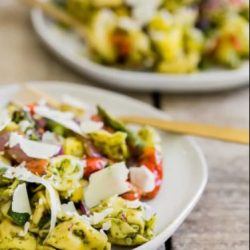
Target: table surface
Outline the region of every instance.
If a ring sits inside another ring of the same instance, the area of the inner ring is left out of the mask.
[[[199,204],[187,220],[173,237],[166,245],[166,249],[183,250],[249,250],[249,151],[248,147],[234,144],[198,139],[208,161],[210,172],[210,176],[207,188],[204,195]],[[61,80],[85,84],[86,80],[81,76],[69,69],[46,50],[33,32],[27,8],[14,0],[0,0],[0,83],[22,82],[32,80]],[[187,95],[165,94],[153,93],[155,94],[124,93],[141,100],[156,105],[177,119],[187,120],[232,126],[249,127],[249,88],[245,88],[223,93]]]

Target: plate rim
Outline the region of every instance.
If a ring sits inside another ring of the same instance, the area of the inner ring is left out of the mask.
[[[180,138],[190,144],[190,145],[194,150],[200,162],[200,168],[202,172],[202,180],[193,197],[188,203],[181,213],[177,216],[175,221],[174,221],[152,240],[145,244],[133,249],[136,250],[150,250],[155,249],[162,244],[174,234],[188,217],[194,208],[195,208],[203,194],[207,185],[209,175],[208,164],[204,154],[201,148],[196,141],[192,137],[188,136],[181,136],[180,134]],[[65,81],[30,81],[27,83],[34,85],[42,86],[43,85],[47,86],[52,84],[53,86],[60,85],[65,87],[78,88],[82,91],[85,89],[92,92],[98,91],[99,93],[108,94],[116,97],[125,101],[130,101],[139,107],[139,106],[145,109],[149,109],[153,112],[155,117],[169,119],[168,114],[155,108],[149,104],[143,102],[135,99],[126,95],[95,87],[83,85],[78,84]],[[11,88],[14,88],[20,86],[20,84],[14,83],[9,83],[1,85],[0,90],[4,90],[6,91]]]
[[[145,92],[153,91],[172,92],[200,92],[217,91],[234,88],[246,85],[249,85],[249,70],[248,72],[249,61],[246,61],[240,69],[232,70],[224,70],[212,72],[188,74],[182,75],[164,75],[155,73],[126,71],[100,65],[89,60],[83,56],[78,58],[71,55],[65,51],[60,50],[53,41],[47,34],[48,29],[46,27],[45,20],[46,16],[41,9],[34,8],[31,12],[31,19],[34,30],[40,39],[49,49],[53,53],[67,64],[82,74],[90,78],[97,80],[100,84],[119,89],[130,90],[134,91],[139,90]],[[122,75],[123,80],[118,83],[117,78],[113,79],[110,75]],[[132,80],[133,84],[129,84]],[[226,75],[223,73],[227,72]],[[211,76],[213,80],[210,79]]]

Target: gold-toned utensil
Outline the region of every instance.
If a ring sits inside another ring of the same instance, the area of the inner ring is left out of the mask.
[[[23,2],[27,4],[32,7],[35,7],[40,9],[46,14],[57,21],[66,25],[75,30],[85,41],[86,43],[87,36],[86,34],[87,32],[85,28],[82,23],[57,6],[49,1],[37,0],[20,0]]]
[[[121,117],[121,120],[126,123],[132,123],[142,125],[148,125],[165,131],[170,132],[181,134],[191,135],[213,139],[216,139],[225,141],[238,143],[245,144],[249,144],[249,129],[243,129],[229,128],[210,125],[187,122],[178,121],[174,120],[166,120],[150,118],[135,116],[128,116],[126,117]]]
[[[13,101],[17,104],[22,105],[26,105],[32,103],[34,103],[40,100],[45,100],[51,107],[58,108],[61,106],[61,102],[52,97],[46,93],[37,89],[30,85],[26,84],[22,84],[21,87],[15,95],[13,99]]]
[[[187,135],[191,135],[203,137],[213,139],[244,144],[249,144],[249,130],[247,129],[229,128],[210,125],[187,122],[151,118],[136,116],[127,116],[125,117],[120,117],[121,120],[126,123],[132,123],[140,125],[147,125],[163,130],[163,131],[175,133]],[[30,85],[26,84],[20,90],[18,94],[14,99],[20,103],[25,104],[43,99],[47,101],[49,105],[56,108],[61,106],[60,102],[46,93],[43,92]]]

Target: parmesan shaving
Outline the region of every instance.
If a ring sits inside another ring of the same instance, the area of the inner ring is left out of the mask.
[[[103,122],[87,121],[83,121],[81,124],[81,128],[82,132],[86,134],[93,133],[102,129],[104,125]]]
[[[71,202],[64,204],[62,204],[61,208],[64,213],[71,215],[78,214],[74,204],[71,200]]]
[[[19,233],[19,237],[21,237],[21,238],[26,236],[28,234],[30,226],[30,223],[28,222],[26,222],[24,226],[24,230],[23,231]]]
[[[19,145],[23,152],[29,157],[39,159],[47,159],[52,157],[59,153],[60,149],[60,147],[53,145],[43,143],[29,140],[24,138],[16,133],[11,133],[9,141],[9,147],[11,147],[11,148],[16,146]]]
[[[98,205],[102,201],[112,197],[116,195],[120,195],[125,193],[129,191],[129,186],[127,182],[128,178],[128,174],[129,172],[124,162],[118,163],[111,166],[91,175],[89,184],[87,188],[85,193],[85,197],[86,205],[91,208]]]
[[[28,195],[26,183],[22,183],[24,184],[20,184],[15,190],[13,196],[12,206],[12,210],[13,212],[22,214],[26,213],[30,215],[32,214],[31,208]]]
[[[24,181],[30,183],[34,183],[43,185],[46,189],[49,195],[50,200],[51,212],[51,217],[50,228],[49,232],[51,233],[51,231],[55,228],[57,220],[57,215],[61,210],[61,205],[58,193],[56,191],[50,184],[48,181],[40,177],[33,174],[29,171],[22,165],[18,167],[11,167],[5,172],[4,177],[9,179],[13,179],[17,178],[19,180]]]
[[[156,13],[158,8],[162,2],[162,0],[126,0],[126,3],[130,6],[132,7],[132,11],[133,13],[134,19],[138,21],[142,26],[146,24],[151,21],[151,20],[154,16]]]
[[[36,114],[40,116],[53,121],[76,133],[79,134],[81,134],[81,130],[79,125],[73,120],[75,114],[67,112],[63,112],[51,109],[45,106],[37,106],[35,109]]]
[[[147,167],[143,166],[139,167],[134,167],[130,168],[130,177],[131,183],[137,187],[142,191],[146,193],[151,192],[155,189],[155,176]]]
[[[96,225],[100,223],[107,217],[113,213],[114,209],[112,208],[108,208],[103,211],[98,213],[94,213],[90,218],[90,222],[92,225]]]
[[[105,231],[109,231],[111,229],[112,225],[111,221],[109,221],[105,222],[102,226],[102,230]]]
[[[0,131],[4,130],[8,125],[11,121],[11,119],[6,109],[2,109],[4,110],[0,110]]]
[[[62,98],[62,103],[67,104],[65,105],[69,105],[76,108],[81,109],[84,111],[88,109],[89,109],[89,105],[76,98],[69,95],[63,95]]]

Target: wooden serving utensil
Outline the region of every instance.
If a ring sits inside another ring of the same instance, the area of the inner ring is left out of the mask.
[[[35,103],[41,100],[45,100],[50,106],[54,108],[58,108],[61,106],[61,102],[52,97],[46,93],[37,89],[30,85],[26,84],[22,84],[20,88],[15,95],[13,99],[14,102],[19,105],[27,105],[31,103]]]
[[[181,134],[190,135],[225,141],[238,143],[243,144],[249,144],[249,129],[241,129],[222,127],[204,124],[200,124],[196,123],[186,122],[171,120],[166,120],[150,118],[143,117],[137,116],[128,116],[126,117],[121,117],[121,120],[126,123],[132,123],[142,125],[147,125],[169,132]]]
[[[177,121],[173,120],[158,119],[136,116],[128,116],[119,118],[126,123],[132,123],[140,125],[148,125],[162,130],[168,132],[187,135],[191,135],[213,139],[244,144],[249,144],[249,130],[247,129],[229,128],[197,123]],[[16,101],[22,104],[26,104],[43,99],[51,106],[57,108],[61,106],[60,102],[46,93],[43,92],[30,85],[26,84],[20,90],[15,98]]]
[[[29,5],[29,6],[41,9],[45,14],[59,22],[75,30],[79,35],[82,38],[86,41],[88,36],[87,37],[87,32],[83,24],[79,21],[57,6],[49,1],[39,0],[20,0],[23,2]]]

